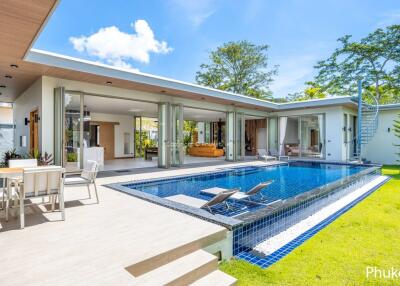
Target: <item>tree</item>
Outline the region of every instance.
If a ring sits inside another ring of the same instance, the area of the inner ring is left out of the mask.
[[[316,83],[322,87],[327,93],[337,95],[349,95],[355,93],[357,89],[357,80],[361,79],[363,83],[363,88],[372,92],[380,103],[385,96],[384,91],[388,92],[399,89],[400,61],[400,25],[393,25],[383,29],[378,29],[359,41],[352,41],[352,37],[348,35],[338,39],[341,44],[328,59],[319,62],[315,67],[319,71],[315,79]],[[396,94],[389,93],[386,97],[396,96]]]
[[[272,92],[268,89],[273,80],[273,76],[277,75],[277,65],[268,70],[268,58],[267,53],[268,49],[268,45],[256,45],[246,41],[239,41],[237,42],[228,42],[219,47],[209,55],[210,63],[200,65],[200,70],[196,74],[196,80],[199,84],[244,95],[252,96],[258,98],[263,98],[270,97]]]
[[[314,82],[310,81],[306,83],[306,87],[303,92],[298,92],[291,94],[288,95],[287,100],[290,101],[301,101],[313,99],[325,98],[328,95],[323,91],[323,87],[320,86]]]

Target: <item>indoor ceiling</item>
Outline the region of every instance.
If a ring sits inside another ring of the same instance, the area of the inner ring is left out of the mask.
[[[84,95],[84,104],[90,112],[94,113],[117,114],[148,117],[158,117],[158,108],[157,104],[153,103],[128,100],[117,98],[102,97],[89,95]],[[225,120],[225,112],[220,112],[207,110],[187,107],[184,107],[184,119],[197,121],[214,122],[220,119]]]

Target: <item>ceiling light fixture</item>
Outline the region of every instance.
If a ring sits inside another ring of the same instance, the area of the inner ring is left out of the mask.
[[[10,64],[10,67],[15,69],[18,68],[18,65],[14,64]]]
[[[134,112],[139,112],[143,110],[139,109],[130,109],[127,111]]]
[[[5,78],[10,79],[12,79],[12,76],[7,74],[6,76],[5,74]]]

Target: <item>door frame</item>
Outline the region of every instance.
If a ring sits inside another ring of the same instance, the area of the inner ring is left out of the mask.
[[[29,113],[29,130],[30,128],[29,135],[30,133],[29,142],[29,152],[32,152],[39,149],[39,109],[40,108],[36,107]],[[34,127],[36,122],[37,126],[36,131]],[[35,146],[35,141],[36,143],[36,149]]]

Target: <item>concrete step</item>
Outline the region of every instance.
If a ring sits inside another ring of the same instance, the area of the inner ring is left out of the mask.
[[[219,270],[216,270],[207,275],[191,284],[191,286],[232,286],[237,284],[237,279]]]
[[[155,256],[150,257],[139,262],[126,267],[126,270],[134,276],[138,277],[159,267],[191,253],[195,251],[206,247],[222,240],[226,238],[227,232],[228,230],[224,229],[220,231],[200,238],[191,242],[172,249],[166,251],[159,254]]]
[[[216,270],[218,266],[218,261],[217,257],[203,250],[199,250],[182,257],[162,266],[142,275],[135,280],[137,285],[188,285]]]

